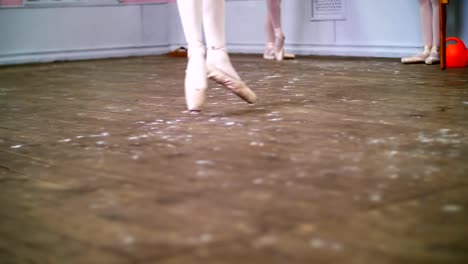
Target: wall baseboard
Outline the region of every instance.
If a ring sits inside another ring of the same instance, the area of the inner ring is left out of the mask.
[[[293,44],[289,45],[286,45],[286,51],[300,55],[338,56],[363,57],[401,58],[399,57],[407,56],[421,51],[421,47],[411,46],[401,47],[403,46],[387,46],[341,45],[331,45],[299,44]],[[263,44],[243,44],[229,43],[229,52],[234,53],[256,54],[263,53],[264,48]]]
[[[125,57],[166,54],[169,50],[169,44],[157,44],[155,45],[136,46],[118,47],[107,47],[95,49],[62,50],[48,50],[35,52],[31,52],[8,54],[0,54],[0,65],[13,65],[33,63],[41,63],[63,61],[88,60],[95,59],[115,58]]]
[[[165,44],[161,44],[142,46],[114,47],[108,47],[96,49],[60,50],[43,51],[27,53],[0,54],[0,65],[9,65],[33,63],[42,63],[60,61],[67,61],[127,57],[137,56],[156,55],[164,54],[183,45],[183,44]],[[398,58],[419,52],[420,47],[402,47],[380,46],[355,46],[313,45],[295,44],[286,46],[287,51],[295,54],[302,55],[337,56],[364,57]],[[230,43],[228,46],[230,53],[255,54],[263,54],[263,44],[246,44]]]

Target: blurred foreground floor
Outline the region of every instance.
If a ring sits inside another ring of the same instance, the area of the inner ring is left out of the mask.
[[[305,57],[285,62],[263,61],[259,56],[233,56],[233,63],[241,75],[259,97],[257,105],[249,105],[211,81],[205,111],[197,115],[187,114],[183,94],[185,59],[162,56],[7,67],[0,68],[0,263],[100,263],[216,264],[221,263],[289,264],[293,263],[394,264],[468,263],[468,69],[440,71],[437,66],[402,65],[396,60]]]

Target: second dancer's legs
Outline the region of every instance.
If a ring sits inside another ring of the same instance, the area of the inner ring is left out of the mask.
[[[281,19],[281,0],[266,0],[267,6],[267,12],[265,24],[266,44],[264,54],[264,59],[274,59],[278,60],[289,59],[294,59],[296,55],[292,54],[286,53],[284,49],[285,38],[284,34],[282,30]]]
[[[267,16],[269,21],[271,25],[270,33],[269,34],[273,33],[274,42],[273,43],[273,47],[275,58],[278,60],[283,60],[284,56],[284,38],[285,40],[284,34],[282,30],[281,23],[281,0],[267,0],[267,11],[268,15]]]

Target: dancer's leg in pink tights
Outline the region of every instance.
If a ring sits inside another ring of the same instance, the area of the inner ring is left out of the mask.
[[[433,64],[439,62],[440,58],[439,51],[440,44],[439,35],[439,0],[418,0],[421,20],[421,26],[424,46],[423,51],[415,55],[408,57],[402,58],[402,63],[420,63]]]
[[[225,0],[179,0],[177,2],[184,32],[188,45],[188,61],[185,80],[185,91],[187,106],[190,111],[200,111],[206,99],[207,81],[207,77],[221,84],[249,103],[254,103],[256,100],[256,95],[245,84],[231,65],[226,49],[225,44],[224,8],[225,4]],[[202,26],[205,32],[205,37],[208,47],[207,57],[205,57],[205,48],[202,41]]]
[[[284,50],[284,45],[285,39],[284,34],[282,30],[281,19],[281,0],[266,0],[267,4],[267,13],[265,25],[266,45],[264,55],[264,59],[271,59],[282,60],[286,58],[291,59],[295,57],[294,54],[286,54]]]

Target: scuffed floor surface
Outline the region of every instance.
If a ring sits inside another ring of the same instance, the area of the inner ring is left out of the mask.
[[[185,58],[154,57],[61,63],[0,68],[0,264],[31,263],[106,263],[273,264],[297,263],[344,264],[443,264],[468,264],[468,69],[440,71],[437,66],[401,65],[398,60],[301,57],[294,61],[275,62],[262,60],[260,56],[233,56],[233,64],[259,97],[257,105],[248,105],[220,86],[211,82],[205,111],[197,115],[186,113],[183,89]]]

